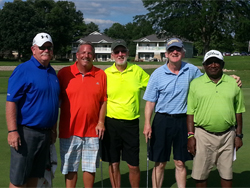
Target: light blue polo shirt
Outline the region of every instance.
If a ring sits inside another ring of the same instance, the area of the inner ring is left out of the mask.
[[[195,78],[199,77],[203,75],[199,69],[195,66],[186,62],[182,62],[181,68],[178,75],[171,72],[166,64],[156,69],[152,74],[148,83],[148,85],[144,94],[143,99],[147,101],[154,102],[156,103],[155,112],[173,114],[177,114],[186,113],[187,109],[187,98],[189,86],[190,82]]]
[[[51,127],[56,123],[58,115],[59,101],[59,97],[60,89],[59,82],[54,69],[50,65],[46,68],[43,66],[32,56],[30,60],[17,66],[10,77],[8,83],[7,97],[7,101],[13,102],[17,102],[17,124],[21,125],[32,126],[39,128],[47,128]]]

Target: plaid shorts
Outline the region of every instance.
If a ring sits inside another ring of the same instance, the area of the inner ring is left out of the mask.
[[[99,159],[100,161],[99,152],[99,138],[97,137],[83,137],[71,136],[70,138],[66,139],[61,138],[60,141],[60,146],[61,166],[61,170],[62,174],[68,174],[68,172],[77,172],[78,170],[79,165],[81,158],[82,160],[82,171],[86,171],[92,173],[96,172],[96,168],[100,167],[99,166]]]

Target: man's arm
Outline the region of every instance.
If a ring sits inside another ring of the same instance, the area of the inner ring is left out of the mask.
[[[96,129],[96,133],[99,137],[99,139],[103,139],[105,128],[104,124],[105,120],[105,118],[107,107],[107,101],[104,101],[101,106],[101,108],[99,114],[99,118],[98,123],[95,129]]]
[[[149,138],[150,140],[152,131],[151,126],[151,119],[153,111],[155,106],[155,102],[153,102],[147,101],[145,107],[145,121],[143,133],[145,137],[146,141],[146,144]]]
[[[187,146],[188,152],[190,152],[194,157],[196,153],[196,140],[194,136],[190,136],[188,138],[188,142]],[[194,115],[187,115],[187,127],[188,133],[190,133],[192,135],[194,132],[194,123],[193,118],[194,120]]]
[[[17,150],[18,150],[18,146],[21,145],[21,140],[19,134],[17,130],[17,107],[15,102],[6,101],[6,119],[8,131],[8,144],[12,147],[13,147]]]
[[[236,113],[236,120],[237,124],[236,135],[241,135],[242,133],[242,113]],[[236,136],[235,139],[235,145],[236,151],[243,145],[242,138],[241,138],[238,136]]]

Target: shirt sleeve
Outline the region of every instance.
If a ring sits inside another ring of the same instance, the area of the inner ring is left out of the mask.
[[[25,73],[24,71],[20,70],[20,67],[17,67],[13,72],[8,81],[7,97],[7,101],[16,102],[20,100],[25,93],[25,91],[27,88]]]

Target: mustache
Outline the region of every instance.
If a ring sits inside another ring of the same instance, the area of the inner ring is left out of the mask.
[[[46,56],[50,56],[50,53],[45,52],[40,55]]]

